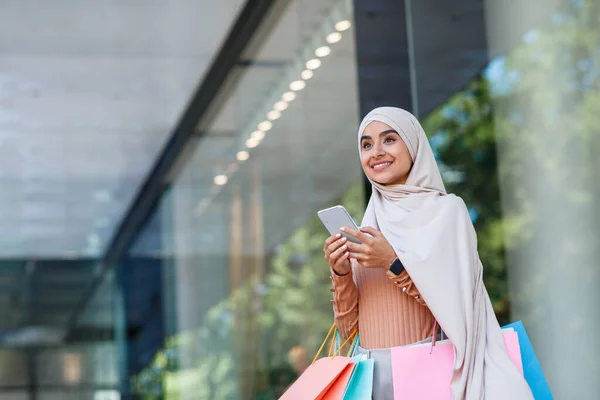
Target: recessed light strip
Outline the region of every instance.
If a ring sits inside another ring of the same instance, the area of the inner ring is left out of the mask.
[[[240,147],[233,162],[224,173],[218,174],[214,177],[214,186],[210,193],[199,202],[194,212],[196,216],[200,216],[220,191],[231,179],[232,175],[238,172],[240,163],[247,161],[250,157],[252,149],[258,147],[268,131],[272,130],[274,122],[281,118],[301,91],[306,88],[308,82],[315,74],[326,58],[333,51],[332,47],[343,38],[343,32],[351,28],[351,0],[342,0],[331,11],[313,37],[307,44],[296,61],[290,65],[287,75],[267,99],[264,106],[247,128],[242,130],[243,134]]]

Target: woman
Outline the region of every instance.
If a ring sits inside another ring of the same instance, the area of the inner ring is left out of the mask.
[[[360,239],[362,245],[355,244],[338,235],[328,238],[323,249],[331,269],[335,322],[342,336],[347,336],[358,327],[362,350],[375,360],[373,399],[378,400],[393,399],[391,372],[390,347],[407,345],[430,338],[436,320],[455,347],[454,371],[451,386],[454,399],[533,399],[530,389],[507,355],[501,331],[482,280],[482,266],[478,257],[476,235],[464,202],[458,197],[446,193],[433,153],[421,125],[413,115],[399,108],[383,107],[371,111],[361,123],[358,136],[360,159],[364,172],[372,184],[373,191],[359,232],[345,227],[347,233]]]

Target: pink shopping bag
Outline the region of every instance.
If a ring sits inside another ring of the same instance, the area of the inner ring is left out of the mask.
[[[339,378],[345,376],[344,373],[351,364],[351,360],[346,357],[325,357],[318,360],[308,368],[290,388],[289,388],[279,400],[316,400],[324,398]]]
[[[454,346],[449,342],[442,344],[405,347],[395,347],[391,349],[394,395],[395,400],[407,399],[414,400],[452,400],[452,394],[450,385],[453,371],[454,357]],[[522,375],[523,371],[518,336],[514,331],[507,330],[503,332],[505,345],[509,356]]]
[[[355,366],[355,363],[348,357],[343,357],[337,355],[347,342],[355,338],[357,332],[355,331],[337,351],[332,351],[335,338],[335,323],[331,328],[315,357],[312,363],[302,374],[286,391],[278,400],[341,400],[345,391]],[[329,356],[318,359],[320,354],[332,333],[334,334],[332,344]]]

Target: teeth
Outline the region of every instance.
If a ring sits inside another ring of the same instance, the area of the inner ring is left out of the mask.
[[[377,164],[372,167],[375,169],[382,168],[391,164],[390,162],[387,162],[383,163]]]

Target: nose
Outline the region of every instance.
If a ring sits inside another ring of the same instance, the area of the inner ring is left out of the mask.
[[[385,155],[385,153],[383,149],[383,146],[379,143],[375,143],[374,147],[374,151],[375,157],[380,157],[384,155]]]

